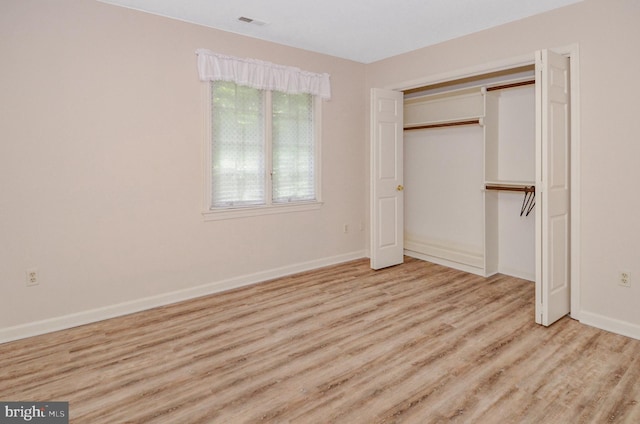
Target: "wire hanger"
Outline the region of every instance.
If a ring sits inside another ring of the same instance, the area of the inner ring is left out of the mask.
[[[535,205],[535,191],[525,191],[523,202],[521,209],[520,216],[524,216],[522,215],[525,214],[525,210],[527,218],[533,209]]]

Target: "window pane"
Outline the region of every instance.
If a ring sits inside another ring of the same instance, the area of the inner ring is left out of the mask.
[[[313,96],[306,94],[288,94],[280,92],[272,92],[273,109],[272,114],[273,136],[273,203],[280,203],[310,200],[316,200],[315,187],[315,151],[313,109]]]
[[[212,207],[223,207],[265,204],[265,165],[263,91],[247,87],[238,86],[234,83],[218,81],[212,84]]]

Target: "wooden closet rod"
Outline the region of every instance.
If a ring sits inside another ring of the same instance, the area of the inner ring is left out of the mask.
[[[485,187],[486,190],[508,191],[512,191],[530,193],[530,192],[535,193],[535,185],[510,185],[490,184],[486,184]]]
[[[489,87],[486,88],[487,91],[492,91],[506,89],[511,88],[528,85],[535,84],[535,80],[527,80],[529,81],[524,81],[513,83],[495,86]]]
[[[403,130],[413,130],[426,129],[444,127],[456,126],[465,125],[469,125],[480,124],[479,118],[474,120],[460,121],[444,123],[437,123],[418,126],[412,127],[407,127]]]

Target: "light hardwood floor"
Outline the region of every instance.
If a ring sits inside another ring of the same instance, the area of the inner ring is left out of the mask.
[[[585,326],[567,317],[547,329],[534,323],[534,283],[499,275],[487,279],[407,257],[404,265],[372,272],[364,259],[68,330],[0,345],[0,400],[70,401],[71,423],[436,423],[571,423],[640,422],[640,341]]]

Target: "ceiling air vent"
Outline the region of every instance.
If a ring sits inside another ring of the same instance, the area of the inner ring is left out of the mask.
[[[250,23],[256,25],[265,25],[265,22],[261,21],[251,18],[243,16],[242,16],[237,19],[240,21],[246,23]]]

